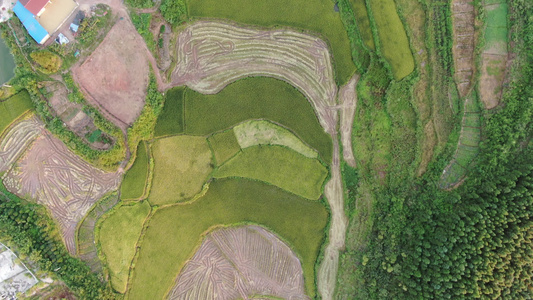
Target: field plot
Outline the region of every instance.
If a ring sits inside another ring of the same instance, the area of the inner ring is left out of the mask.
[[[455,70],[455,74],[454,74],[460,97],[465,97],[469,92],[472,86],[473,75],[474,71],[475,29],[474,30],[475,16],[474,6],[472,0],[452,0],[451,4],[453,33],[453,45],[452,49],[454,60]]]
[[[373,50],[375,50],[375,46],[373,34],[371,29],[370,22],[366,5],[365,0],[350,0],[355,17],[358,28],[364,43],[368,47]]]
[[[208,139],[210,145],[213,151],[217,165],[221,165],[236,154],[241,150],[239,143],[232,129],[228,130],[211,135]]]
[[[356,167],[356,163],[353,151],[352,135],[355,113],[357,106],[357,99],[356,87],[359,80],[359,75],[357,74],[352,77],[348,83],[339,89],[339,105],[341,105],[340,118],[340,131],[343,154],[343,159],[351,166],[355,168]]]
[[[451,162],[444,170],[439,183],[440,187],[444,189],[452,188],[458,185],[467,173],[468,168],[479,152],[479,145],[481,137],[481,131],[480,127],[481,123],[480,117],[481,113],[480,111],[479,102],[475,93],[473,93],[466,97],[464,105],[464,113],[462,121],[462,127],[456,152]]]
[[[369,0],[368,2],[372,11],[376,25],[383,55],[391,67],[395,79],[399,80],[410,74],[414,69],[414,60],[409,45],[409,41],[402,22],[398,15],[394,0]]]
[[[170,293],[169,299],[173,300],[184,299],[247,299],[251,296],[259,294],[288,299],[309,299],[305,294],[302,268],[299,261],[290,248],[272,233],[259,226],[241,226],[243,227],[217,229],[206,236],[200,248],[185,266],[177,279],[176,285]]]
[[[241,148],[246,148],[258,145],[278,145],[287,147],[309,158],[317,158],[318,154],[316,151],[305,144],[289,130],[266,120],[251,120],[242,123],[234,127],[234,133]]]
[[[503,1],[499,0],[491,3],[485,3],[484,7],[486,14],[484,39],[485,37],[485,46],[482,55],[480,86],[480,97],[486,108],[489,109],[496,107],[499,103],[502,92],[502,85],[504,80],[508,53],[507,47],[508,43],[508,28],[507,23],[508,5]]]
[[[8,300],[17,299],[23,296],[25,292],[38,283],[38,279],[35,276],[25,265],[21,263],[17,256],[9,249],[2,245],[0,247],[0,298]]]
[[[100,245],[110,271],[111,282],[114,289],[121,293],[125,293],[131,264],[136,250],[138,241],[145,221],[152,209],[147,201],[133,204],[133,205],[124,205],[113,210],[102,222],[100,226],[99,239]]]
[[[312,107],[304,96],[294,88],[283,81],[264,77],[256,77],[241,80],[229,85],[217,94],[213,95],[205,95],[190,90],[186,92],[185,114],[186,126],[186,133],[194,135],[204,135],[230,128],[241,122],[252,119],[263,119],[270,120],[292,130],[305,143],[318,150],[323,160],[329,162],[332,154],[332,142],[331,138],[320,125]]]
[[[13,124],[2,136],[2,139],[0,143],[0,173],[8,170],[11,166],[44,129],[44,125],[37,117],[32,115],[31,117]]]
[[[153,182],[149,196],[150,203],[157,205],[169,204],[185,200],[191,198],[200,192],[213,167],[212,162],[212,153],[206,140],[204,137],[186,136],[175,136],[158,140],[153,144],[152,148],[155,164]]]
[[[99,219],[110,209],[118,203],[119,199],[117,193],[113,193],[104,197],[96,203],[80,224],[77,231],[77,247],[78,257],[88,264],[93,272],[102,272],[102,263],[98,255],[98,249],[96,248],[95,227]]]
[[[207,21],[198,21],[185,28],[178,36],[177,53],[177,65],[172,74],[172,84],[177,85],[185,85],[198,92],[205,94],[216,94],[229,84],[239,79],[254,76],[267,76],[284,80],[300,90],[312,104],[323,128],[332,134],[335,130],[336,111],[328,108],[336,104],[336,94],[337,90],[327,44],[317,37],[288,29],[267,30],[251,29],[223,22]]]
[[[32,103],[30,96],[25,89],[17,94],[12,96],[6,100],[0,102],[0,134],[17,118],[25,112],[33,108]]]
[[[339,84],[344,84],[354,72],[355,68],[351,56],[350,43],[346,31],[338,14],[334,8],[334,3],[330,1],[310,0],[294,0],[290,1],[278,0],[251,1],[247,0],[228,0],[224,1],[216,0],[188,0],[189,15],[194,18],[216,18],[227,19],[242,23],[270,27],[278,25],[310,30],[319,33],[322,38],[327,39],[332,51],[336,69],[336,77]]]
[[[285,190],[311,200],[318,200],[322,194],[322,187],[328,171],[318,160],[305,157],[302,155],[288,148],[279,146],[254,146],[245,149],[216,170],[213,175],[215,178],[232,177],[241,177],[259,180],[275,185]]]
[[[137,148],[135,160],[132,166],[126,173],[122,182],[121,187],[121,200],[135,199],[139,199],[145,197],[145,191],[149,174],[149,160],[148,149],[145,141],[141,141],[138,145]]]
[[[73,77],[79,84],[82,91],[88,96],[88,100],[97,104],[106,112],[112,116],[117,126],[123,128],[127,125],[131,125],[140,113],[144,105],[146,89],[148,85],[148,78],[150,70],[148,61],[143,52],[137,49],[137,45],[143,43],[142,38],[135,34],[129,34],[136,31],[131,23],[126,21],[118,21],[110,31],[104,40],[85,62],[78,68],[73,69]]]
[[[159,137],[178,134],[182,134],[184,131],[184,96],[185,88],[181,87],[177,87],[167,91],[165,96],[165,100],[164,107],[162,112],[159,116],[155,127],[154,136]]]
[[[259,224],[273,231],[289,245],[300,259],[303,268],[306,291],[309,296],[314,297],[315,275],[314,265],[324,238],[324,229],[327,223],[328,214],[324,206],[318,202],[313,202],[283,191],[279,188],[256,181],[232,179],[213,180],[204,196],[189,204],[182,204],[159,209],[149,221],[134,267],[127,296],[128,299],[162,299],[172,286],[175,279],[185,264],[193,255],[202,240],[202,235],[215,226],[239,224],[243,222]]]
[[[94,203],[109,191],[116,188],[119,181],[118,173],[106,173],[93,167],[71,152],[62,142],[45,131],[27,151],[22,159],[18,161],[16,166],[7,173],[4,178],[4,184],[9,191],[21,197],[31,197],[41,204],[47,207],[58,224],[67,249],[71,254],[76,255],[76,228],[78,223],[89,210]]]

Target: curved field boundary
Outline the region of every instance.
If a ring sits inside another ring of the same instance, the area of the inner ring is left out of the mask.
[[[274,234],[259,226],[253,225],[217,229],[206,235],[200,247],[183,268],[169,297],[170,300],[187,299],[246,299],[258,293],[284,299],[310,299],[305,293],[303,273],[299,259],[290,248]]]
[[[92,166],[70,151],[63,143],[48,132],[43,130],[43,133],[26,152],[23,158],[4,176],[4,184],[9,191],[21,197],[30,197],[49,209],[53,218],[57,221],[67,249],[72,255],[76,255],[76,230],[78,223],[90,209],[93,204],[106,193],[117,188],[120,178],[119,173],[107,173]]]
[[[233,131],[239,144],[242,149],[259,145],[278,145],[287,147],[309,158],[318,158],[318,152],[304,143],[289,130],[283,127],[266,120],[248,120],[234,127]]]
[[[119,202],[118,194],[114,193],[104,197],[96,203],[81,222],[80,222],[76,232],[77,252],[78,257],[87,263],[93,272],[101,272],[103,267],[102,263],[98,256],[98,250],[96,246],[95,229],[97,222],[102,216]]]
[[[0,173],[8,170],[11,166],[22,154],[44,129],[44,124],[35,116],[32,114],[23,116],[21,121],[16,122],[11,125],[10,128],[6,129],[1,137],[0,148]]]
[[[466,97],[464,105],[464,113],[462,121],[462,128],[455,154],[451,162],[444,170],[439,183],[440,189],[450,189],[456,187],[461,183],[467,172],[469,166],[478,154],[479,152],[479,144],[481,137],[481,130],[479,126],[481,124],[480,117],[481,113],[476,93],[470,93],[472,94]],[[474,127],[477,123],[478,127]]]
[[[14,95],[13,95],[7,99],[0,102],[0,133],[4,132],[6,129],[22,115],[29,110],[33,109],[33,105],[29,93],[25,90],[24,90]]]
[[[313,105],[322,127],[329,133],[334,133],[336,123],[332,124],[337,112],[327,108],[335,104],[337,91],[329,52],[327,44],[319,38],[288,29],[272,30],[264,30],[250,29],[219,21],[198,21],[186,27],[178,36],[177,53],[177,65],[172,74],[172,85],[185,85],[203,94],[216,94],[229,84],[239,79],[252,76],[264,76],[277,78],[286,81],[301,91]]]
[[[475,30],[475,13],[473,0],[452,0],[451,4],[453,35],[453,45],[452,50],[454,59],[455,71],[455,80],[458,88],[459,94],[461,98],[465,97],[471,90],[474,71]]]

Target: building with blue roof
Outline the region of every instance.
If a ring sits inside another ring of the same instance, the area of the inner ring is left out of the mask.
[[[17,2],[12,10],[17,16],[30,35],[37,43],[42,44],[46,42],[50,37],[50,35],[40,23],[36,20],[35,16],[18,1]]]

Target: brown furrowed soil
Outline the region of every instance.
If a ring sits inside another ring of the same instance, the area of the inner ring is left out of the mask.
[[[4,178],[4,183],[8,190],[22,197],[31,197],[41,204],[48,208],[60,227],[63,239],[68,250],[72,255],[76,255],[76,248],[75,237],[77,224],[89,210],[93,204],[107,192],[117,188],[120,178],[118,173],[106,173],[93,167],[71,152],[63,143],[48,132],[43,130],[42,134],[26,152],[23,157],[17,162],[16,166],[9,171]]]
[[[172,74],[172,85],[186,85],[192,89],[204,94],[215,94],[231,83],[241,78],[253,76],[265,76],[277,78],[286,81],[300,90],[311,102],[322,125],[328,133],[333,134],[337,124],[333,122],[338,112],[327,107],[335,105],[337,90],[335,83],[331,59],[327,44],[319,38],[306,34],[288,29],[262,30],[242,27],[220,21],[197,21],[184,29],[178,36],[177,55],[177,65]]]
[[[475,29],[475,13],[473,3],[473,1],[467,0],[453,0],[451,4],[452,13],[453,35],[453,52],[455,68],[455,80],[458,88],[459,94],[462,97],[466,96],[469,92],[472,86],[473,75],[474,71]]]
[[[123,130],[133,123],[140,113],[144,105],[146,89],[148,84],[150,67],[146,52],[137,46],[143,42],[128,18],[117,22],[100,45],[80,67],[72,69],[74,78],[79,84],[81,89],[91,102],[97,104],[111,120]]]
[[[340,113],[340,129],[341,141],[343,148],[343,158],[350,166],[355,168],[356,164],[353,152],[352,143],[352,133],[355,111],[356,111],[357,101],[356,86],[360,76],[357,74],[350,79],[351,80],[339,89],[339,105],[341,106]]]
[[[303,275],[301,264],[299,260],[289,247],[273,234],[259,226],[244,226],[238,227],[217,229],[206,236],[203,243],[193,257],[187,263],[178,277],[176,285],[170,293],[168,298],[172,300],[183,299],[248,299],[255,295],[263,295],[285,299],[309,299],[305,294]]]
[[[0,144],[0,172],[6,172],[11,166],[44,129],[42,122],[37,117],[32,115],[31,117],[20,121],[12,125],[2,137],[2,140]]]

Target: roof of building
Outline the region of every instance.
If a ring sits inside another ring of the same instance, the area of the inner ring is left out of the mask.
[[[37,15],[41,10],[41,9],[45,7],[45,5],[50,1],[48,0],[21,0],[26,2],[27,3],[22,3],[24,7],[32,13],[32,14]]]
[[[15,13],[29,33],[39,44],[43,44],[50,36],[47,31],[43,28],[35,18],[33,14],[23,6],[21,2],[17,2],[13,8],[13,12]]]

